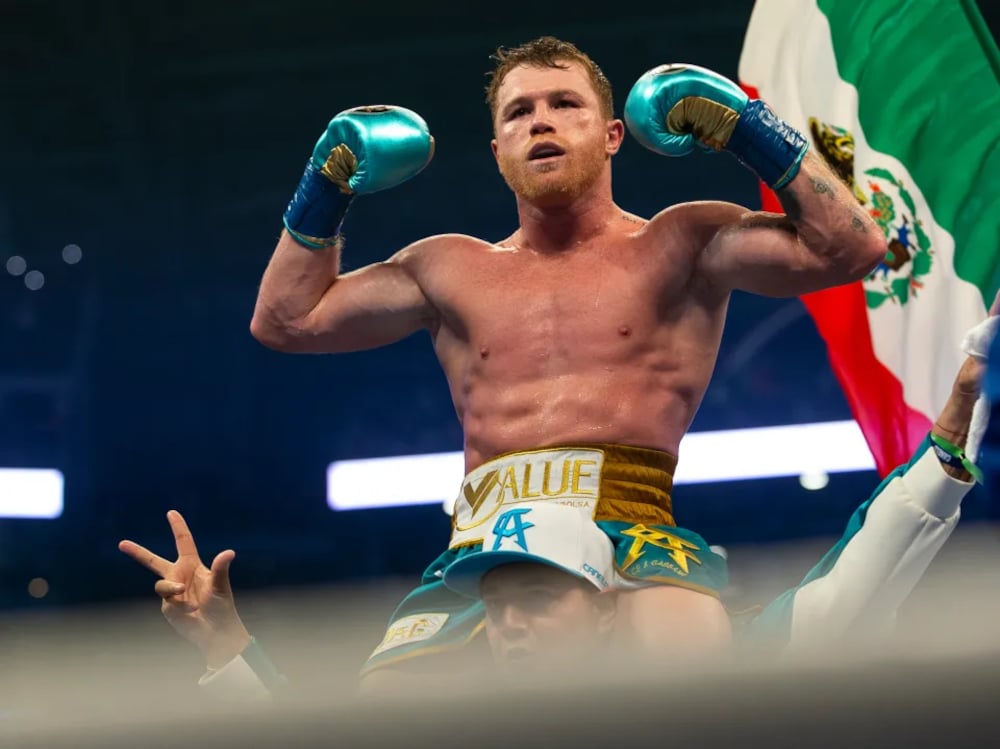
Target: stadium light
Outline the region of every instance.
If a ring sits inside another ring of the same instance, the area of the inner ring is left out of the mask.
[[[23,518],[54,519],[60,517],[63,511],[64,477],[58,469],[0,468],[0,518]]]

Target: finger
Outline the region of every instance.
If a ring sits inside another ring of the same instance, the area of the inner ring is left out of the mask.
[[[235,551],[231,550],[225,550],[217,555],[212,562],[211,571],[211,581],[213,592],[219,595],[232,596],[232,591],[229,576],[230,565],[235,557]]]
[[[164,598],[161,602],[161,611],[168,619],[177,614],[192,614],[198,611],[198,605],[187,602],[182,599],[172,598]]]
[[[158,580],[154,586],[154,590],[158,596],[165,599],[182,594],[186,589],[186,584],[168,580]]]
[[[178,511],[172,510],[167,512],[167,518],[173,532],[178,553],[181,556],[189,556],[198,557],[198,552],[192,535],[184,519]]]
[[[168,575],[172,567],[172,563],[138,544],[129,540],[124,540],[119,543],[118,549],[140,564],[156,574],[164,577]]]

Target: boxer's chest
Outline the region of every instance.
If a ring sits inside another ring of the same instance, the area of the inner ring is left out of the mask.
[[[451,315],[469,342],[498,353],[514,351],[542,356],[570,347],[585,350],[591,347],[628,346],[639,342],[659,328],[671,305],[666,297],[670,284],[669,274],[631,248],[594,248],[584,252],[542,257],[517,252],[497,253],[470,264],[464,269],[462,287],[452,295]]]

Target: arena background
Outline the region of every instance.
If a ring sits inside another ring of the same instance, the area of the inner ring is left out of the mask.
[[[735,0],[701,3],[456,6],[460,14],[446,15],[444,6],[343,8],[306,0],[133,3],[122,0],[5,1],[0,8],[0,259],[18,256],[44,275],[44,287],[31,291],[22,276],[0,271],[0,467],[58,468],[65,476],[65,510],[54,519],[0,519],[0,604],[9,632],[34,632],[72,619],[83,605],[112,604],[136,613],[136,629],[170,640],[152,594],[152,576],[116,551],[119,538],[133,538],[168,556],[172,549],[164,512],[173,507],[184,513],[206,558],[225,547],[238,550],[232,574],[237,596],[276,593],[251,616],[276,634],[289,616],[279,603],[290,586],[339,585],[369,598],[411,583],[446,542],[449,521],[438,505],[335,513],[325,504],[325,470],[331,460],[459,450],[462,438],[442,375],[424,334],[378,351],[340,356],[291,356],[268,351],[250,337],[249,322],[259,280],[281,226],[281,215],[316,139],[333,113],[360,104],[392,102],[422,113],[436,138],[436,159],[416,180],[356,202],[349,218],[345,267],[360,267],[428,234],[455,231],[499,240],[515,226],[514,203],[489,154],[490,122],[482,91],[491,51],[549,33],[574,41],[603,67],[616,90],[616,114],[636,76],[669,60],[700,64],[734,78],[751,3]],[[734,601],[749,603],[793,583],[878,482],[874,470],[831,475],[826,489],[806,492],[796,477],[680,486],[674,502],[684,523],[731,552]],[[774,300],[737,293],[732,300],[718,366],[693,431],[844,420],[851,417],[815,329],[798,300]],[[711,198],[758,206],[755,177],[725,154],[660,159],[629,138],[615,162],[615,199],[625,209],[647,216],[674,202]],[[991,503],[979,488],[964,501],[961,531],[990,551],[996,543]],[[199,673],[196,656],[179,656],[187,679]],[[771,550],[775,542],[794,543],[792,558]],[[99,615],[81,632],[109,632]],[[969,558],[953,540],[945,556]],[[981,8],[995,30],[996,10]],[[352,630],[376,643],[380,633]],[[336,619],[336,605],[319,608]]]

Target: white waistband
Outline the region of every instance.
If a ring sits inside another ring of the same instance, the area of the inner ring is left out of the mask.
[[[576,507],[593,517],[597,504],[605,455],[601,449],[570,448],[520,452],[494,459],[471,471],[465,478],[454,509],[452,535],[449,548],[481,541],[491,526],[489,522],[497,517],[503,508],[539,501],[549,501]]]

